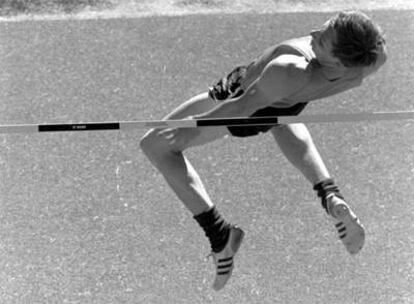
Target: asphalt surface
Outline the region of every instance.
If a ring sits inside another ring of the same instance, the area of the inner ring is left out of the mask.
[[[331,173],[367,229],[366,247],[356,257],[347,254],[309,184],[286,160],[269,134],[243,140],[231,138],[188,151],[188,155],[204,180],[212,198],[225,216],[245,229],[246,238],[237,260],[233,277],[224,290],[216,294],[210,287],[213,279],[212,262],[203,260],[210,250],[206,239],[191,217],[139,150],[138,142],[144,131],[21,135],[0,135],[0,303],[350,303],[414,303],[414,186],[414,123],[410,121],[397,122],[315,125],[309,127]],[[247,63],[266,47],[292,37],[306,35],[310,29],[323,23],[332,14],[293,13],[266,15],[224,15],[101,20],[0,23],[0,124],[159,119],[187,98],[202,91],[237,65]],[[371,14],[385,29],[390,54],[388,63],[378,74],[366,80],[362,88],[311,104],[305,113],[413,110],[414,11],[376,11]]]

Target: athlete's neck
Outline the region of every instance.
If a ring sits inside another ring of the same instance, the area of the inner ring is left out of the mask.
[[[321,68],[322,72],[326,79],[333,81],[343,77],[345,74],[345,70],[343,69],[338,69],[333,67],[327,66],[322,66]]]
[[[346,74],[346,68],[336,66],[336,65],[328,63],[322,63],[318,60],[315,58],[313,61],[314,66],[321,70],[322,75],[323,75],[327,80],[332,81],[336,80],[342,77]]]

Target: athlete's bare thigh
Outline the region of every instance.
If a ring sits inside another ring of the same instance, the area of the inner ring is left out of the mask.
[[[218,103],[214,100],[209,97],[207,93],[202,93],[190,99],[179,106],[169,114],[162,120],[177,119],[184,119],[190,116],[203,113],[208,111],[216,107]],[[227,128],[223,126],[224,127],[204,127],[200,128],[201,134],[193,140],[187,143],[184,147],[179,147],[183,150],[187,148],[202,145],[216,140],[224,137],[230,134]],[[163,129],[154,129],[149,131],[149,133],[154,132],[158,133]]]

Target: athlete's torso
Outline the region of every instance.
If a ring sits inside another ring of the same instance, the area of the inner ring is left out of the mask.
[[[307,63],[306,73],[309,73],[308,82],[297,92],[280,100],[275,100],[274,106],[279,107],[290,106],[296,103],[308,102],[314,100],[319,99],[339,93],[360,85],[363,78],[363,68],[355,68],[349,69],[342,75],[335,79],[328,79],[323,72],[321,67],[315,58],[311,45],[311,36],[293,39],[267,49],[262,55],[248,66],[246,75],[242,81],[241,85],[244,90],[260,76],[267,64],[279,56],[287,54],[303,56]]]

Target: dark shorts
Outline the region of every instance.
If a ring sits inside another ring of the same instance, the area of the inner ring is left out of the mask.
[[[242,80],[245,76],[248,67],[241,66],[234,69],[231,73],[209,88],[209,96],[216,101],[223,101],[227,99],[238,97],[244,93],[240,85]],[[305,107],[308,103],[298,103],[293,106],[288,108],[278,108],[269,106],[258,110],[249,117],[288,116],[298,115]],[[246,137],[258,135],[260,133],[268,132],[274,125],[270,125],[268,126],[227,127],[231,134],[236,137]]]

